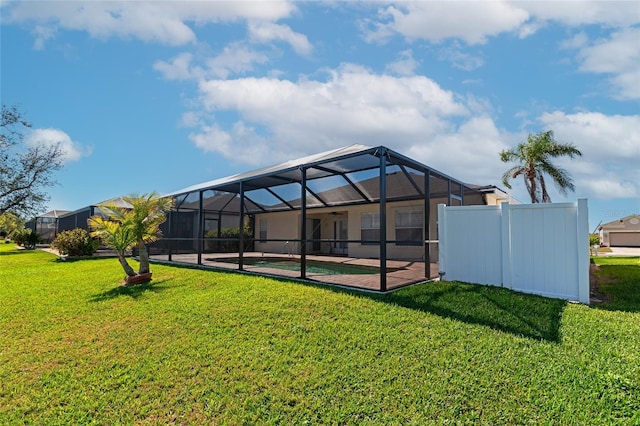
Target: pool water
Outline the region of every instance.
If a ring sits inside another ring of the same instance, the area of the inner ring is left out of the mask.
[[[307,260],[306,265],[306,272],[329,275],[368,274],[375,274],[379,273],[379,268],[373,266],[357,265],[326,261],[321,261]],[[247,266],[253,266],[295,271],[300,271],[300,260],[294,258],[272,257],[247,257],[243,259],[243,264]],[[229,258],[210,258],[206,260],[212,261],[237,264],[239,258],[235,257]],[[396,268],[387,268],[388,273],[398,269]]]

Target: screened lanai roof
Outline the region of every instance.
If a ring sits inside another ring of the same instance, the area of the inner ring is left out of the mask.
[[[239,182],[252,182],[245,190],[250,189],[261,188],[278,185],[283,183],[283,179],[289,181],[299,181],[296,171],[297,172],[301,166],[309,166],[315,164],[321,164],[326,161],[334,161],[344,156],[349,156],[371,150],[374,148],[363,145],[356,144],[328,151],[293,160],[243,173],[209,181],[182,189],[166,195],[167,196],[173,196],[189,192],[210,189],[235,193],[239,193]]]
[[[301,184],[305,181],[306,204],[308,208],[337,206],[349,204],[377,202],[380,198],[380,166],[384,163],[387,182],[387,199],[416,199],[425,197],[425,176],[428,171],[431,177],[430,194],[440,193],[449,194],[448,180],[453,181],[452,193],[463,193],[463,189],[468,186],[429,167],[384,147],[372,147],[356,144],[271,166],[191,186],[166,195],[183,199],[182,206],[193,205],[194,209],[199,203],[196,194],[204,192],[203,208],[208,211],[214,206],[217,211],[238,211],[239,203],[235,195],[243,192],[245,200],[245,211],[252,213],[297,209],[301,209]]]

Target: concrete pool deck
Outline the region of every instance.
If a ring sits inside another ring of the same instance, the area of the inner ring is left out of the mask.
[[[387,267],[395,269],[387,274],[387,290],[391,290],[411,284],[426,281],[424,261],[387,260]],[[369,290],[380,290],[380,274],[326,274],[307,272],[305,280],[329,284]],[[379,267],[381,262],[377,259],[368,259],[321,255],[306,255],[307,260],[311,261],[340,263],[346,265],[355,265],[375,267]],[[256,274],[286,278],[301,279],[300,271],[295,271],[256,265],[244,265],[243,271]],[[240,272],[237,264],[216,261],[215,258],[226,258],[238,256],[234,253],[207,253],[202,255],[202,262],[200,266]],[[151,259],[156,261],[178,263],[182,264],[197,265],[197,254],[173,254],[170,261],[167,255],[152,255]],[[249,252],[243,254],[244,258],[267,257],[272,258],[276,257],[286,259],[299,259],[300,255],[291,255],[275,253]],[[431,263],[431,277],[438,277],[438,265]]]

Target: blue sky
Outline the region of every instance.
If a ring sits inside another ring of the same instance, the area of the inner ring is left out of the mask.
[[[1,1],[1,103],[19,104],[35,127],[25,140],[33,144],[64,143],[67,155],[64,169],[57,175],[59,185],[51,189],[50,209],[73,210],[121,195],[150,192],[169,193],[194,184],[350,144],[384,145],[467,182],[502,186],[501,175],[509,166],[499,161],[498,152],[526,140],[527,134],[553,129],[557,140],[575,144],[584,154],[581,159],[558,162],[573,175],[577,191],[565,197],[552,190],[553,202],[589,198],[590,227],[640,211],[640,2],[535,1],[309,2],[195,2]],[[512,194],[523,202],[528,200],[522,181],[515,181]]]

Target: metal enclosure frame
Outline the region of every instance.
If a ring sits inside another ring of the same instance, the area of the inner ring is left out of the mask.
[[[308,279],[307,269],[308,245],[312,243],[378,244],[379,282],[374,291],[385,292],[389,290],[387,285],[388,245],[408,242],[387,238],[387,216],[390,203],[406,201],[418,201],[423,209],[423,241],[409,241],[413,246],[421,245],[425,271],[421,281],[432,278],[430,263],[434,257],[433,248],[437,246],[436,210],[430,205],[439,201],[449,205],[484,204],[484,196],[471,186],[383,146],[374,147],[352,145],[334,150],[241,174],[196,185],[165,195],[174,198],[175,205],[163,227],[163,237],[149,249],[157,257],[163,254],[170,263],[178,253],[196,253],[196,265],[203,265],[203,254],[209,246],[229,245],[237,248],[237,271],[245,270],[245,253],[252,251],[256,242],[261,241],[261,236],[255,234],[255,216],[271,212],[299,212],[298,237],[284,239],[272,238],[265,240],[272,243],[295,244],[299,247],[300,273],[298,278]],[[309,237],[307,225],[309,215],[315,211],[361,205],[378,205],[380,239],[371,241],[360,239],[320,239]],[[239,234],[231,237],[222,235],[225,225],[235,222]],[[217,224],[217,230],[212,227],[213,223]]]

